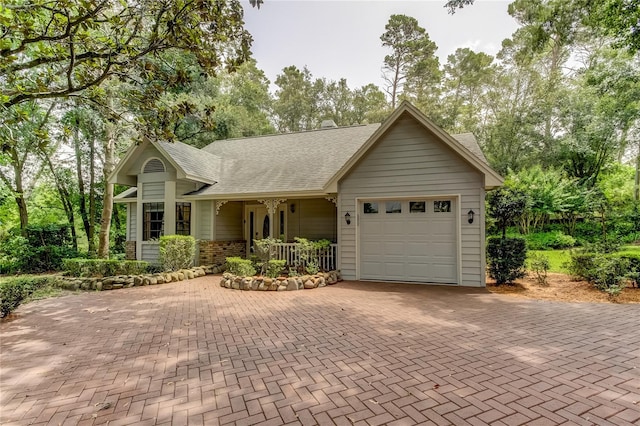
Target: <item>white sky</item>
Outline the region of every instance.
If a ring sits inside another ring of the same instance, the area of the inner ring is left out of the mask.
[[[382,49],[380,37],[391,14],[404,14],[416,18],[437,45],[441,64],[445,63],[447,56],[460,47],[467,47],[493,55],[499,51],[503,39],[508,38],[517,28],[517,22],[506,13],[509,0],[476,0],[475,4],[450,15],[444,7],[445,0],[381,1],[348,0],[266,0],[259,10],[250,6],[248,0],[242,0],[245,11],[245,28],[254,36],[253,56],[272,83],[284,67],[295,64],[300,69],[306,65],[315,78],[324,77],[333,81],[345,77],[351,89],[373,82],[382,88],[381,68],[386,49]]]

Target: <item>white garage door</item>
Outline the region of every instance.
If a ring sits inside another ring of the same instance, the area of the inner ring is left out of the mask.
[[[359,229],[360,279],[433,283],[457,283],[457,231],[455,198],[422,199],[418,198],[412,200],[375,200],[359,203]]]

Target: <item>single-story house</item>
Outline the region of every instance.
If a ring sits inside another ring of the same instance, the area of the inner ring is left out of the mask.
[[[246,256],[252,252],[254,240],[270,236],[282,238],[284,247],[297,236],[313,240],[326,239],[332,241],[330,258],[323,267],[340,269],[344,279],[450,284],[476,287],[485,285],[485,191],[500,186],[504,180],[489,165],[472,134],[449,135],[408,102],[403,102],[383,123],[341,127],[323,125],[319,130],[216,141],[201,149],[181,143],[145,140],[130,149],[116,167],[109,181],[132,187],[115,197],[116,201],[127,205],[127,257],[155,262],[159,254],[157,238],[163,235],[178,234],[193,235],[199,242],[197,261],[201,264],[222,263],[227,256]]]

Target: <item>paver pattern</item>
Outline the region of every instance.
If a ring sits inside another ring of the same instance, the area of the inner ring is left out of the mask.
[[[379,283],[344,283],[311,291],[285,292],[244,292],[219,288],[219,277],[210,276],[179,283],[48,299],[20,307],[15,318],[0,324],[1,354],[0,424],[71,424],[278,425],[282,424],[357,425],[513,425],[524,424],[631,425],[640,423],[640,306],[636,305],[580,304],[526,301],[490,294],[487,290]]]

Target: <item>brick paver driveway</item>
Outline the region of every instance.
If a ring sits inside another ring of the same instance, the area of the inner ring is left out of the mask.
[[[16,319],[1,324],[1,422],[9,424],[268,424],[341,425],[362,424],[498,424],[636,424],[640,418],[640,305],[575,304],[523,301],[490,294],[482,290],[374,283],[346,283],[311,291],[287,292],[244,292],[219,288],[219,277],[205,277],[187,282],[43,300],[20,308]]]

